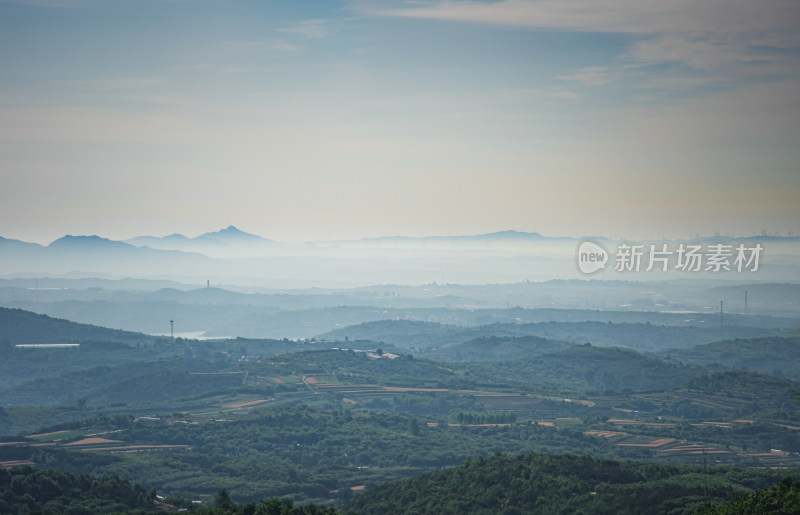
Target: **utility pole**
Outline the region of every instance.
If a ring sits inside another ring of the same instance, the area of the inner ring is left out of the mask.
[[[171,319],[170,321],[171,335],[171,339],[174,339],[174,319]]]

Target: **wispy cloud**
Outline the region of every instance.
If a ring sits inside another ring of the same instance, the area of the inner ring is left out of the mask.
[[[571,74],[559,76],[556,78],[569,82],[577,82],[587,86],[600,86],[612,82],[611,73],[607,67],[586,67],[578,70]]]
[[[308,39],[317,39],[326,37],[330,35],[330,31],[326,20],[305,20],[291,27],[278,29],[278,32],[291,35],[298,35]]]
[[[266,45],[266,49],[282,52],[292,53],[296,54],[301,52],[301,48],[295,45],[282,41],[276,41]]]
[[[768,49],[791,49],[800,46],[800,11],[795,0],[764,0],[757,2],[749,0],[675,0],[656,2],[633,0],[502,0],[498,2],[480,2],[476,1],[440,2],[427,5],[373,10],[373,15],[424,19],[574,31],[637,34],[645,38],[632,46],[629,57],[648,63],[680,62],[697,69],[707,69],[727,63],[750,62],[778,58],[769,53]]]
[[[554,28],[581,31],[630,33],[717,32],[762,32],[776,29],[792,33],[800,14],[793,0],[764,0],[757,3],[746,0],[706,0],[702,2],[691,0],[674,0],[667,2],[645,2],[634,0],[502,0],[498,2],[461,1],[457,2],[437,2],[424,7],[389,9],[373,12],[380,15],[457,21],[543,28]],[[783,38],[775,38],[773,42],[781,45]]]
[[[582,95],[571,91],[562,89],[549,93],[549,96],[566,100],[573,102],[577,102],[582,99]]]
[[[670,62],[680,62],[699,70],[710,70],[727,64],[738,63],[770,62],[776,59],[762,52],[748,49],[748,43],[741,37],[723,37],[719,35],[696,34],[688,35],[669,34],[657,36],[647,40],[634,43],[628,55],[635,60],[647,63]]]

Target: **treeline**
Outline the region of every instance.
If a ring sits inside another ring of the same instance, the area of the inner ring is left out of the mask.
[[[292,500],[273,498],[247,504],[236,504],[226,489],[220,489],[211,505],[200,506],[184,498],[158,496],[155,487],[148,491],[116,476],[98,478],[83,474],[76,475],[51,469],[43,470],[23,466],[10,469],[0,468],[0,513],[8,515],[38,513],[81,515],[110,514],[115,513],[138,514],[182,510],[203,515],[336,515],[336,510],[315,505],[295,505]]]
[[[612,514],[690,514],[708,503],[719,504],[727,501],[737,494],[743,494],[775,483],[786,472],[730,468],[679,467],[638,462],[602,460],[587,456],[527,454],[513,458],[499,454],[487,459],[478,457],[458,466],[387,484],[353,499],[346,507],[347,513],[418,514],[456,514],[537,513],[560,514],[589,513]]]
[[[460,424],[509,424],[515,422],[517,418],[517,414],[513,412],[489,412],[483,413],[465,412],[461,412],[456,415],[455,420]]]
[[[708,504],[699,509],[696,515],[709,515],[768,514],[795,514],[800,513],[800,482],[793,482],[791,477],[787,476],[777,484],[767,489],[761,489],[743,497],[736,495],[733,500],[724,505],[716,506]]]
[[[498,454],[488,459],[477,457],[457,467],[387,484],[354,498],[343,509],[349,514],[372,513],[458,513],[533,513],[670,514],[729,515],[743,513],[776,514],[798,513],[800,509],[800,484],[787,476],[775,485],[781,471],[722,468],[679,467],[631,462],[600,460],[586,456],[530,454],[513,458]],[[158,496],[155,487],[148,491],[116,476],[96,477],[23,467],[0,469],[0,514],[53,513],[85,514],[126,513],[140,514],[181,509],[204,515],[336,515],[337,510],[312,504],[296,505],[289,499],[270,498],[237,505],[226,488],[219,490],[211,503],[201,506],[183,498]]]
[[[189,506],[188,511],[202,515],[335,515],[341,513],[333,508],[321,507],[313,504],[297,505],[290,499],[272,498],[246,504],[237,504],[232,501],[229,492],[225,489],[221,489],[217,494],[212,506],[200,508],[196,506]]]
[[[800,363],[800,340],[796,337],[771,337],[763,338],[728,340],[687,348],[662,351],[659,354],[670,359],[675,359],[687,364],[708,365],[734,369],[742,369],[755,371],[795,380],[800,380],[800,368],[792,364]]]
[[[0,514],[25,514],[33,512],[66,513],[80,515],[87,514],[133,512],[151,511],[153,507],[153,498],[141,487],[115,476],[102,478],[91,477],[85,474],[77,475],[50,470],[40,470],[27,467],[19,467],[8,470],[0,467]]]

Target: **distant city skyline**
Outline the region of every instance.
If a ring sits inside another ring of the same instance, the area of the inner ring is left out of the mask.
[[[45,244],[67,234],[95,235],[116,240],[179,233],[192,237],[229,226],[280,241],[334,240],[384,236],[472,235],[507,230],[576,237],[596,235],[634,239],[800,233],[800,6],[789,0],[723,0],[656,2],[617,0],[403,2],[398,0],[279,2],[215,0],[0,0],[0,236]]]

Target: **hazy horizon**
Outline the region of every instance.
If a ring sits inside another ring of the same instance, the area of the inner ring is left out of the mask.
[[[800,139],[800,10],[794,3],[776,0],[758,3],[725,1],[652,3],[566,1],[557,3],[515,0],[414,3],[397,1],[279,2],[196,0],[186,2],[94,0],[0,0],[0,113],[1,235],[26,241],[49,242],[65,234],[87,234],[122,240],[141,235],[201,234],[225,223],[279,241],[342,240],[368,237],[478,234],[510,229],[553,236],[601,235],[637,239],[722,234],[799,233]]]
[[[302,0],[0,0],[0,420],[1,512],[150,512],[196,508],[205,513],[287,510],[333,513],[514,511],[690,512],[730,501],[734,506],[788,492],[785,469],[800,466],[800,8],[798,0]]]
[[[21,237],[12,237],[0,233],[0,237],[46,246],[65,237],[97,237],[114,241],[127,242],[141,238],[149,238],[162,239],[172,236],[182,236],[191,240],[206,235],[212,235],[233,228],[246,234],[257,236],[278,243],[315,243],[356,242],[364,240],[403,239],[469,238],[508,233],[516,233],[520,235],[538,235],[546,239],[568,239],[572,240],[593,239],[605,239],[617,241],[672,241],[688,239],[735,238],[763,237],[794,238],[799,236],[792,231],[784,233],[764,231],[760,231],[749,234],[744,233],[706,234],[694,232],[670,237],[664,235],[651,237],[631,238],[606,234],[548,234],[537,231],[525,231],[514,229],[504,228],[483,232],[460,233],[444,234],[439,233],[401,234],[387,234],[377,233],[373,235],[355,236],[347,238],[327,239],[320,239],[316,240],[307,238],[277,239],[268,234],[261,234],[247,230],[233,224],[222,225],[219,229],[212,229],[197,233],[186,234],[174,231],[156,234],[137,233],[127,237],[113,237],[105,234],[95,233],[80,234],[76,233],[65,233],[50,239],[36,239]]]

